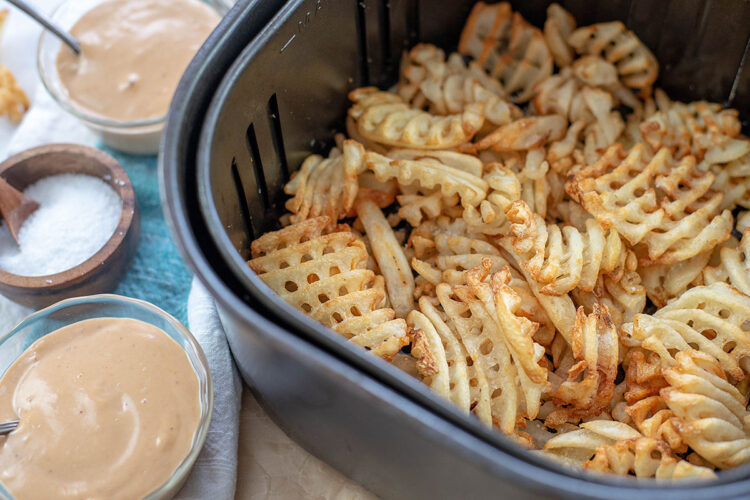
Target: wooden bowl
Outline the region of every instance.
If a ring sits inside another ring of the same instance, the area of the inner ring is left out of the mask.
[[[100,150],[76,144],[52,144],[26,150],[0,163],[0,176],[17,189],[22,190],[44,177],[67,173],[84,174],[100,178],[106,182],[119,194],[123,203],[120,221],[113,235],[99,251],[82,264],[57,274],[31,277],[17,275],[0,270],[0,294],[19,304],[36,309],[46,307],[61,300],[73,297],[103,293],[114,290],[126,273],[136,253],[140,236],[140,218],[135,195],[130,179],[117,161],[109,155]]]

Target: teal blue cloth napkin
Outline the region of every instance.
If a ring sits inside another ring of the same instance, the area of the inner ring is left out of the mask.
[[[97,146],[118,160],[129,176],[135,190],[141,217],[141,238],[136,256],[128,273],[114,293],[148,301],[170,313],[183,323],[187,322],[187,300],[191,285],[191,274],[185,266],[173,241],[171,233],[166,223],[161,205],[156,156],[126,155],[100,144]]]

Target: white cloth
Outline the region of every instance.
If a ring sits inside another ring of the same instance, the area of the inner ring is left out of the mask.
[[[197,279],[194,279],[188,302],[188,323],[191,331],[201,345],[209,361],[214,389],[214,409],[206,443],[188,481],[178,496],[179,499],[197,499],[229,500],[234,498],[237,475],[237,454],[242,388],[242,384],[232,357],[214,300]]]
[[[232,358],[214,301],[195,279],[188,301],[188,320],[191,330],[201,345],[208,359],[214,385],[214,407],[212,420],[205,445],[178,499],[194,499],[229,500],[234,498],[237,474],[237,448],[242,385]],[[25,89],[37,89],[29,93],[33,104],[20,125],[11,125],[5,118],[0,118],[0,160],[31,147],[57,142],[69,142],[94,146],[98,143],[96,136],[76,119],[65,112],[56,104],[39,82],[36,70],[36,45],[41,31],[38,26],[12,7],[11,10],[4,35],[4,44],[0,45],[0,63],[7,64]],[[0,335],[10,330],[31,311],[0,296]],[[35,0],[35,4],[48,13],[60,0]]]

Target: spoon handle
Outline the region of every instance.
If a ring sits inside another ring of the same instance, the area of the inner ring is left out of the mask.
[[[8,421],[0,423],[0,435],[4,435],[8,434],[14,430],[16,429],[19,424],[19,420],[15,420],[11,421]]]
[[[81,49],[79,42],[69,33],[61,28],[50,20],[36,8],[28,3],[24,0],[7,0],[13,5],[14,5],[27,14],[53,33],[72,49],[77,55],[80,55]]]

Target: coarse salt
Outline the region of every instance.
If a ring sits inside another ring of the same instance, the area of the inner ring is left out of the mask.
[[[105,181],[92,176],[77,174],[62,174],[44,178],[25,189],[24,194],[38,202],[40,206],[23,225],[19,232],[19,246],[14,242],[6,225],[0,225],[0,269],[20,276],[44,276],[66,271],[84,262],[98,252],[112,236],[119,222],[122,209],[122,199]]]

